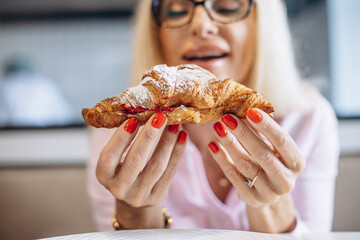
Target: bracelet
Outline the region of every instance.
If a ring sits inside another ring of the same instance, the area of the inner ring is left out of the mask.
[[[165,228],[169,228],[173,221],[173,219],[170,214],[167,210],[166,208],[162,208],[161,211],[164,216],[164,224]],[[116,218],[116,211],[114,211],[112,215],[112,220],[113,226],[115,230],[122,230],[127,229],[119,223],[118,222]]]
[[[173,221],[173,217],[172,219],[171,216],[169,212],[168,212],[166,208],[163,207],[161,210],[164,216],[164,222],[165,220],[164,224],[165,228],[169,228]]]
[[[115,230],[119,230],[126,229],[121,225],[120,225],[116,219],[116,212],[114,211],[112,215],[112,218],[113,226]]]

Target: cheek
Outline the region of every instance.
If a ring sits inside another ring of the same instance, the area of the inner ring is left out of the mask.
[[[171,34],[165,29],[160,31],[159,35],[160,39],[161,48],[163,55],[166,64],[171,65],[177,65],[178,62],[180,58],[179,53],[179,47],[181,42],[178,40],[182,38],[180,38],[175,35],[177,34]]]
[[[234,31],[233,39],[233,43],[234,49],[237,54],[235,56],[240,59],[237,60],[240,61],[245,62],[252,58],[254,45],[253,43],[254,41],[252,35],[253,35],[251,29],[248,29],[250,28],[244,26],[237,31]]]
[[[244,25],[235,29],[237,30],[232,31],[233,35],[232,36],[233,61],[234,66],[233,66],[236,71],[235,75],[239,77],[238,81],[245,82],[244,78],[247,76],[253,64],[255,56],[255,43],[254,30],[250,26]]]

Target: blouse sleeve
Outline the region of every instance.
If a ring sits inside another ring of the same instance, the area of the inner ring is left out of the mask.
[[[292,193],[294,203],[297,213],[297,226],[294,232],[330,232],[332,227],[335,189],[335,184],[339,155],[338,128],[338,123],[335,115],[330,105],[325,99],[321,98],[313,113],[303,119],[301,126],[303,135],[299,137],[300,141],[299,144],[306,161],[306,166],[304,172],[300,174],[295,187]]]
[[[115,208],[115,202],[114,198],[110,192],[103,186],[97,180],[95,172],[98,159],[101,151],[107,143],[115,130],[103,129],[98,129],[90,128],[90,154],[88,163],[87,168],[87,187],[93,211],[93,217],[98,231],[109,231],[113,230],[111,218],[113,212]]]

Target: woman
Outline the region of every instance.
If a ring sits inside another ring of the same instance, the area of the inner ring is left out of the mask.
[[[232,115],[227,115],[217,122],[195,125],[172,126],[166,127],[166,117],[160,113],[155,114],[140,130],[136,120],[128,120],[116,130],[93,130],[91,136],[91,158],[89,166],[89,189],[94,208],[96,220],[101,231],[112,229],[110,218],[113,211],[120,228],[163,228],[169,225],[167,212],[161,210],[164,205],[172,214],[172,228],[205,228],[234,229],[276,233],[296,231],[327,231],[331,230],[335,180],[337,170],[338,150],[336,118],[328,103],[311,88],[301,83],[295,67],[285,10],[280,0],[216,0],[194,1],[172,0],[142,0],[137,13],[134,67],[134,84],[138,83],[144,71],[154,65],[164,63],[171,65],[194,63],[211,71],[220,78],[229,77],[258,91],[276,107],[274,120],[258,109],[249,109],[245,122]],[[126,151],[132,141],[132,147]]]

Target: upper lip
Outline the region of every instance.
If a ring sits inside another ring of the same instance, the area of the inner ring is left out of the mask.
[[[193,47],[185,51],[182,57],[183,59],[188,60],[192,60],[197,58],[216,57],[221,57],[229,55],[229,51],[217,45],[202,45],[204,46],[199,46]]]

